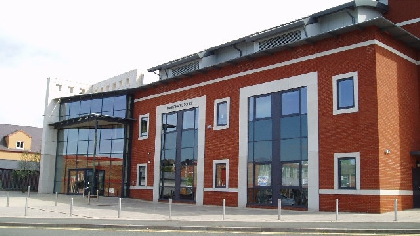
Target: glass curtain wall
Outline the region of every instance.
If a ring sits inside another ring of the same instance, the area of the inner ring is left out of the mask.
[[[129,125],[123,124],[114,124],[112,125],[98,125],[95,133],[95,127],[88,126],[84,127],[58,129],[58,140],[55,175],[55,192],[71,194],[87,194],[87,190],[96,195],[98,189],[100,195],[109,196],[125,196],[123,185],[127,180],[126,178],[128,169],[127,160],[127,142],[129,135]],[[123,96],[102,98],[83,101],[75,101],[61,104],[60,112],[60,120],[65,120],[80,117],[94,113],[125,118],[127,113],[127,96]],[[95,145],[95,135],[96,137],[96,148]]]
[[[282,205],[293,206],[307,206],[308,163],[307,114],[306,86],[301,88],[295,89],[269,94],[249,97],[248,161],[248,204],[253,205],[277,205],[278,199],[281,199]]]
[[[198,130],[198,108],[192,108],[194,109],[185,110],[171,113],[163,114],[162,119],[162,132],[161,136],[162,140],[161,161],[160,192],[160,199],[167,199],[171,198],[175,200],[195,201],[195,194],[197,174]]]

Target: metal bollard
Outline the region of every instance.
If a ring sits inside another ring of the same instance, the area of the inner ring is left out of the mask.
[[[339,208],[338,210],[339,205],[339,201],[340,200],[336,199],[336,221],[338,221],[338,214]]]
[[[28,191],[27,189],[28,193],[28,199],[30,196],[30,186],[28,186]]]
[[[278,199],[278,220],[281,220],[281,199]]]
[[[395,221],[398,221],[398,201],[396,198],[394,201],[394,207],[395,217]]]
[[[88,193],[88,205],[90,205],[90,190]]]
[[[96,194],[97,200],[98,202],[99,200],[99,190],[97,190],[97,196]]]
[[[169,199],[169,218],[171,221],[172,211],[172,199]]]
[[[25,205],[24,217],[25,216],[27,216],[28,200],[28,198],[26,198]]]
[[[225,220],[225,199],[223,199],[223,211],[222,220]]]
[[[71,198],[70,211],[70,218],[72,216],[73,212],[73,205],[74,201],[73,203],[73,198]]]
[[[9,192],[7,192],[7,198],[6,207],[9,207],[9,201],[10,195],[9,197]]]
[[[55,206],[57,206],[58,196],[58,192],[56,192],[55,197]]]
[[[119,198],[119,203],[118,214],[118,218],[120,218],[121,214],[121,198]]]

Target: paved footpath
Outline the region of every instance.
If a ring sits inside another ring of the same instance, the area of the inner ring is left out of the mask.
[[[28,198],[28,193],[0,191],[0,226],[62,227],[99,228],[114,228],[180,230],[242,231],[251,232],[315,232],[348,233],[401,234],[420,234],[420,209],[399,211],[395,221],[395,211],[381,214],[349,213],[340,212],[337,217],[336,212],[321,212],[281,210],[280,219],[277,209],[263,209],[226,207],[223,215],[223,206],[199,206],[188,204],[181,204],[157,203],[135,199],[121,199],[121,212],[119,208],[119,198],[109,197],[92,198],[89,204],[85,196],[58,195],[57,201],[55,194],[45,194],[31,193]]]

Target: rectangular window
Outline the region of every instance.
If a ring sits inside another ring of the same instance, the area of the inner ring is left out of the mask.
[[[334,189],[346,191],[347,189],[360,190],[360,152],[355,152],[353,153],[334,153],[334,174],[335,178],[334,183]]]
[[[335,115],[345,113],[350,113],[358,111],[358,76],[357,72],[352,72],[344,74],[333,76],[333,114]]]
[[[226,101],[217,104],[217,125],[219,126],[223,126],[227,125],[227,103]]]
[[[338,159],[338,178],[339,188],[342,189],[355,189],[356,187],[356,159],[353,157],[344,157]]]
[[[137,186],[147,186],[147,164],[138,164],[137,167],[138,171],[137,172]]]
[[[149,114],[144,114],[146,115],[140,115],[139,120],[140,120],[139,129],[139,140],[146,139],[148,138],[149,122]]]
[[[214,188],[228,188],[229,184],[229,160],[225,159],[227,160],[214,160],[213,163],[213,178]]]
[[[22,141],[17,141],[16,146],[17,149],[24,149],[24,142]]]
[[[226,98],[220,99],[216,99],[214,102],[214,125],[213,129],[216,130],[226,129],[229,128],[229,124],[230,102],[230,98],[228,97]]]

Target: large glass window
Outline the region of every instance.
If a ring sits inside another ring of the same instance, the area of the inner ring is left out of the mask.
[[[145,114],[147,115],[141,115],[139,121],[140,119],[140,123],[139,125],[140,127],[139,134],[140,132],[139,139],[144,139],[148,138],[149,122],[149,114]]]
[[[281,199],[283,205],[300,206],[307,206],[308,167],[307,120],[307,89],[305,87],[270,94],[255,96],[249,98],[248,148],[248,204],[277,205],[277,200]]]
[[[217,160],[213,161],[214,166],[213,171],[214,169],[214,187],[217,188],[228,188],[229,168],[229,160]]]
[[[349,72],[351,73],[342,74],[334,76],[332,80],[333,84],[333,114],[335,115],[345,113],[350,113],[358,111],[358,72]]]
[[[337,96],[338,100],[338,105],[337,109],[341,109],[352,108],[354,107],[354,87],[353,78],[347,78],[343,79],[337,80],[337,84],[338,92]]]
[[[217,124],[218,126],[222,126],[227,125],[227,102],[222,102],[217,104]]]

